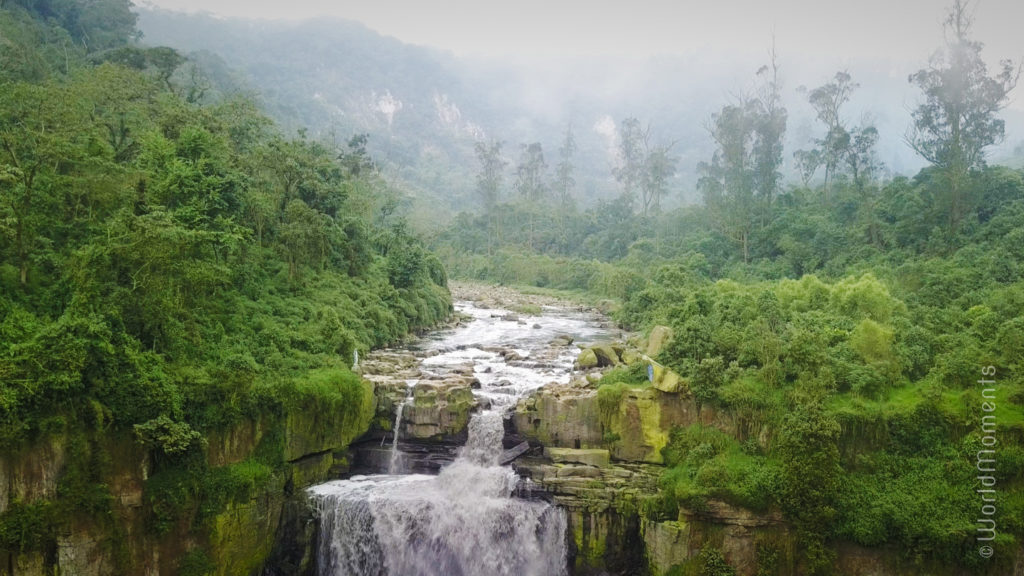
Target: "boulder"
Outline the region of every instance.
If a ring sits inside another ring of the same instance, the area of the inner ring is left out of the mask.
[[[590,348],[593,351],[597,358],[599,367],[614,367],[621,364],[621,360],[618,351],[611,345],[597,345]]]
[[[672,370],[647,358],[646,360],[652,375],[651,383],[653,387],[665,393],[676,394],[682,392],[687,392],[689,389],[688,383]]]
[[[654,327],[651,331],[650,335],[647,340],[647,344],[645,352],[649,356],[655,356],[663,350],[673,336],[673,330],[666,326],[660,325]]]
[[[576,363],[579,368],[585,370],[598,367],[600,362],[594,350],[590,348],[584,348],[581,352],[577,359]]]

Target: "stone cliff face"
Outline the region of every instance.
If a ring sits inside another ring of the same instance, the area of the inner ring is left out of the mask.
[[[233,426],[209,434],[205,452],[210,478],[233,478],[259,453],[276,449],[285,462],[259,481],[235,486],[228,498],[218,498],[210,486],[210,493],[189,494],[182,478],[177,485],[158,473],[152,455],[130,432],[60,430],[14,451],[0,455],[0,522],[13,527],[29,511],[39,514],[52,507],[75,509],[67,523],[38,526],[38,534],[14,550],[0,551],[0,574],[15,576],[66,574],[85,576],[122,576],[170,574],[214,574],[218,576],[260,575],[272,554],[287,560],[287,546],[279,543],[276,535],[306,507],[303,488],[336,476],[348,467],[348,444],[368,429],[375,402],[371,383],[365,382],[363,399],[369,409],[357,417],[345,417],[315,404],[303,404],[276,416],[242,420]],[[82,504],[75,478],[84,471],[97,494]],[[299,558],[282,573],[303,574],[313,569],[312,558]],[[157,502],[157,493],[178,496]],[[164,513],[171,513],[166,522],[159,524]]]

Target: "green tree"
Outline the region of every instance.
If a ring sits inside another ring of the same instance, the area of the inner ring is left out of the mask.
[[[985,148],[1004,140],[1004,122],[995,115],[1006,105],[1009,92],[1015,87],[1021,69],[1008,60],[1002,61],[996,74],[990,77],[981,54],[983,44],[970,38],[972,22],[968,0],[955,0],[944,23],[947,38],[944,48],[933,55],[926,67],[909,76],[909,80],[923,91],[923,101],[912,112],[913,123],[906,137],[907,142],[921,156],[939,169],[944,179],[944,201],[949,232],[954,233],[973,202],[965,196],[969,172],[985,165]]]
[[[744,263],[750,261],[750,239],[754,230],[756,213],[752,148],[756,110],[754,103],[749,99],[742,99],[735,103],[724,106],[712,119],[707,128],[717,148],[710,162],[698,164],[699,177],[698,188],[702,194],[713,225],[720,233],[740,248]]]
[[[58,208],[56,182],[74,169],[76,163],[89,155],[86,145],[93,133],[86,123],[82,103],[64,86],[54,84],[34,85],[23,82],[5,87],[0,93],[0,206],[0,214],[12,233],[15,254],[21,285],[27,284],[31,254],[39,248],[40,232]]]
[[[559,161],[556,167],[556,173],[553,188],[556,194],[561,208],[566,211],[573,203],[573,192],[576,184],[574,173],[573,157],[577,147],[571,124],[567,126],[563,143],[559,150]]]
[[[541,144],[536,142],[528,145],[522,145],[520,160],[516,168],[516,179],[513,186],[519,194],[525,205],[525,209],[528,213],[529,225],[528,241],[530,248],[534,250],[534,241],[536,217],[541,205],[546,200],[547,185],[543,178],[547,168]]]
[[[777,62],[773,44],[771,52],[771,62],[760,69],[757,75],[763,77],[756,102],[757,108],[752,149],[754,161],[754,186],[761,201],[762,213],[762,225],[766,225],[773,199],[779,188],[783,153],[783,140],[786,129],[788,113],[781,100],[782,85],[779,75]]]
[[[480,170],[477,176],[476,187],[477,192],[482,202],[485,214],[488,220],[488,253],[491,253],[495,240],[496,235],[500,235],[498,228],[498,221],[497,206],[500,199],[501,190],[504,178],[504,172],[507,162],[501,155],[502,141],[493,140],[489,143],[479,142],[475,143],[475,152],[480,165]]]
[[[826,573],[831,563],[831,556],[824,544],[831,536],[836,515],[836,504],[842,470],[839,464],[838,440],[841,427],[827,411],[819,399],[797,393],[791,412],[785,417],[776,449],[782,462],[783,480],[781,502],[783,510],[795,525],[810,574]]]
[[[543,179],[548,165],[545,160],[541,143],[536,142],[528,145],[522,145],[521,150],[520,160],[516,168],[516,179],[513,186],[523,199],[532,205],[542,202],[547,192],[547,185]]]
[[[659,210],[661,199],[665,194],[668,181],[675,173],[678,159],[669,154],[673,144],[656,146],[649,150],[645,156],[641,174],[640,187],[642,194],[642,213],[646,217],[651,209]]]
[[[622,120],[619,127],[618,164],[613,170],[613,175],[620,184],[622,197],[629,205],[635,200],[636,190],[643,178],[643,166],[645,158],[649,128],[645,129],[637,118],[629,117]]]
[[[812,90],[808,95],[808,100],[815,112],[817,119],[824,125],[826,132],[824,137],[816,140],[818,153],[816,157],[825,168],[824,183],[825,200],[828,202],[837,171],[842,162],[850,143],[850,136],[842,115],[842,108],[849,100],[851,94],[858,86],[847,71],[838,71],[831,81]],[[810,162],[814,157],[805,156],[805,168],[810,168]]]

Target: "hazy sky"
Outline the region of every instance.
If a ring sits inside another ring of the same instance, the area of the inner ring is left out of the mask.
[[[627,56],[712,52],[763,53],[775,34],[779,54],[830,58],[875,57],[923,61],[941,42],[941,22],[947,0],[590,0],[287,0],[136,0],[141,3],[177,10],[206,11],[221,15],[277,19],[302,19],[328,15],[356,20],[377,31],[409,43],[431,46],[470,56],[617,54]],[[986,56],[1019,60],[1024,54],[1024,38],[1018,30],[1024,20],[1024,0],[975,0],[975,37],[987,44]]]

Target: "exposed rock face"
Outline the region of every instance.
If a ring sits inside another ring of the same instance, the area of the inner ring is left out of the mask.
[[[650,335],[647,340],[645,351],[646,355],[652,357],[657,356],[666,346],[673,336],[673,332],[671,328],[659,325],[652,328]]]
[[[0,455],[0,516],[14,505],[50,502],[55,506],[67,506],[59,487],[71,468],[84,467],[99,475],[94,484],[107,491],[109,511],[71,513],[67,524],[58,526],[49,541],[35,542],[24,552],[0,551],[0,574],[14,576],[40,576],[58,573],[88,576],[136,576],[180,573],[182,560],[189,554],[200,554],[215,567],[214,576],[249,576],[262,573],[279,534],[291,538],[301,537],[301,530],[280,528],[294,494],[302,501],[301,508],[307,508],[303,488],[337,475],[348,466],[348,443],[368,429],[375,405],[371,384],[365,382],[361,408],[344,415],[329,407],[310,402],[292,406],[283,414],[242,420],[231,426],[208,433],[205,457],[211,472],[230,472],[228,467],[244,465],[258,453],[282,462],[266,480],[231,492],[223,503],[212,503],[205,494],[189,494],[184,501],[170,503],[178,516],[161,530],[153,528],[153,502],[162,480],[148,450],[128,431],[63,430],[37,440],[19,450]],[[304,575],[312,568],[311,558],[301,559],[279,574]]]
[[[600,466],[571,462],[558,462],[548,459],[519,459],[515,466],[520,474],[529,478],[566,510],[570,533],[572,537],[571,562],[574,574],[637,573],[643,563],[643,549],[637,512],[638,502],[642,495],[654,493],[659,470],[655,467],[633,464],[606,465],[600,460]],[[556,452],[560,459],[580,460],[579,456],[596,451],[570,451]]]
[[[513,414],[513,422],[517,431],[536,443],[549,447],[582,448],[603,448],[603,435],[598,404],[595,390],[576,383],[564,385],[548,385],[538,390],[531,396],[519,402]]]
[[[600,449],[585,449],[553,448],[545,448],[545,455],[555,463],[562,464],[577,464],[597,468],[607,468],[610,464],[609,451]]]
[[[477,407],[477,402],[472,392],[471,381],[458,379],[438,382],[422,382],[415,387],[413,393],[413,403],[404,410],[403,432],[405,437],[420,440],[441,440],[464,439],[466,433],[471,411]]]
[[[673,427],[699,423],[716,426],[728,432],[734,432],[737,428],[731,416],[706,407],[700,410],[691,395],[684,393],[666,393],[652,387],[627,388],[614,409],[602,411],[598,403],[596,389],[580,380],[566,385],[550,385],[540,389],[517,405],[513,418],[516,430],[534,443],[549,447],[574,448],[607,448],[615,461],[662,463],[661,450],[667,442],[669,433]]]

